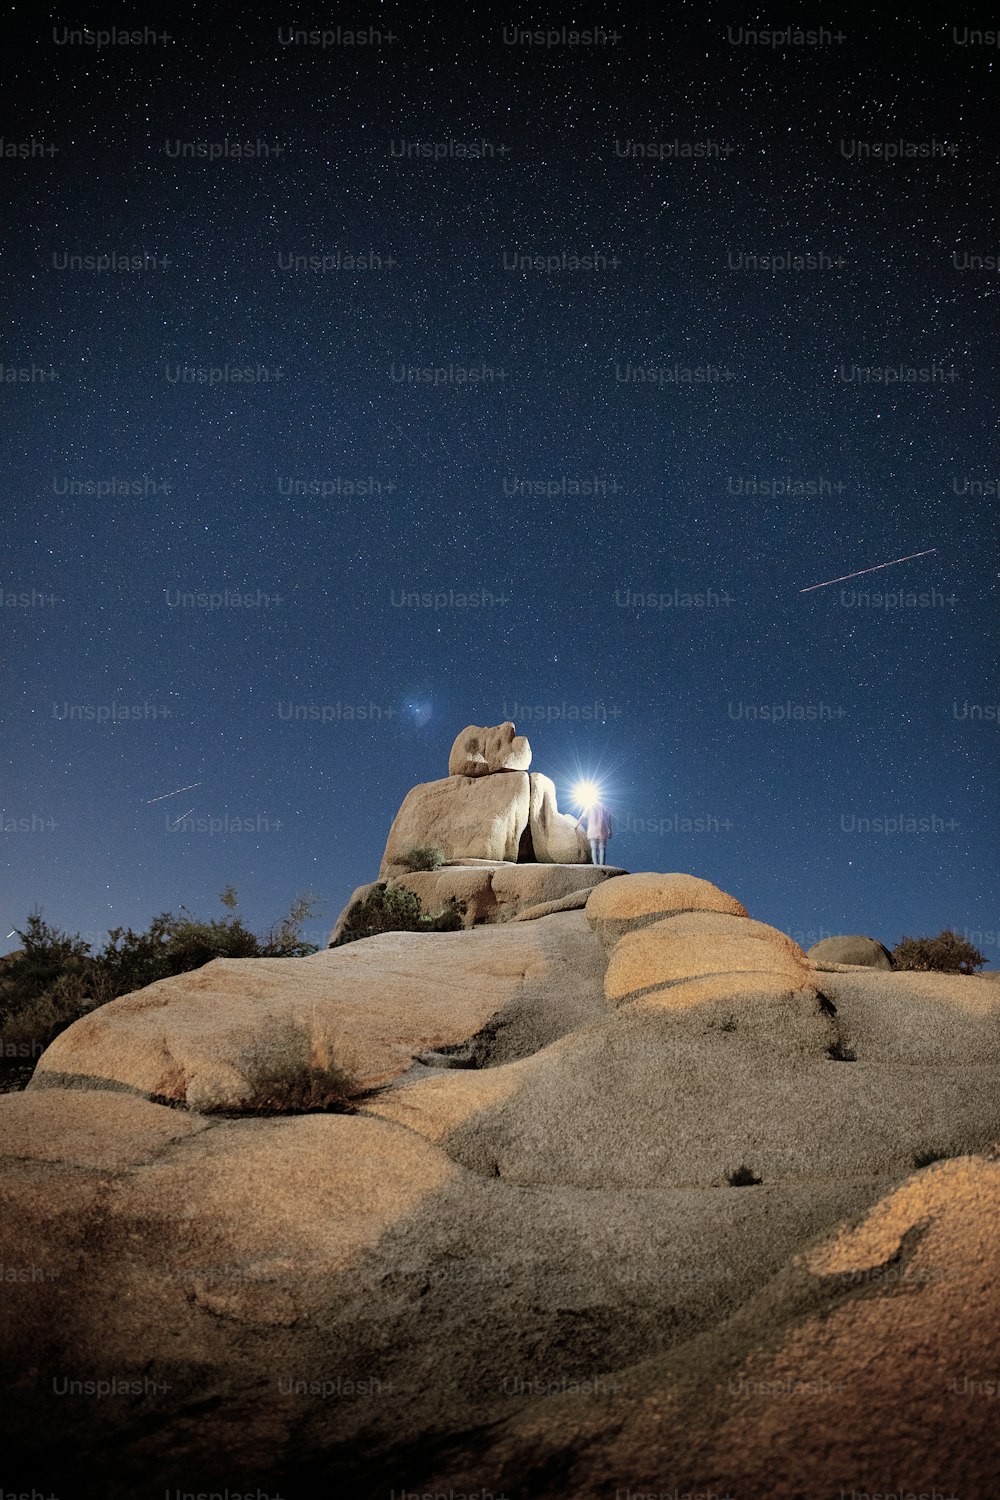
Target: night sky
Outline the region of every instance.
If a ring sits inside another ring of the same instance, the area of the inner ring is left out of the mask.
[[[229,881],[251,926],[264,927],[306,889],[323,902],[308,935],[319,944],[355,884],[374,878],[390,821],[411,785],[446,774],[450,743],[464,725],[513,719],[567,804],[576,775],[599,773],[618,821],[609,862],[708,877],[804,944],[844,930],[894,941],[954,925],[999,963],[998,838],[997,90],[1000,52],[959,26],[887,20],[812,44],[753,44],[754,18],[683,4],[658,28],[583,12],[509,21],[475,5],[254,19],[180,4],[151,40],[97,46],[66,13],[10,5],[3,28],[3,383],[3,938],[39,904],[49,920],[90,937],[183,905],[208,915]],[[513,28],[600,26],[604,39],[536,46]],[[291,40],[291,30],[342,26],[380,30],[365,46]],[[918,552],[926,555],[820,590],[808,586]]]

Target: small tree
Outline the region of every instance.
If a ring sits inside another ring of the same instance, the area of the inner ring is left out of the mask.
[[[14,929],[21,941],[22,947],[3,959],[2,979],[4,991],[29,1000],[43,994],[56,979],[65,972],[84,973],[90,960],[90,944],[80,937],[64,933],[44,920],[40,911],[36,910],[30,913],[24,930]]]
[[[891,955],[896,968],[902,970],[971,975],[987,963],[986,957],[971,943],[949,928],[945,928],[936,938],[915,938],[904,936],[894,948]]]
[[[291,957],[301,957],[317,951],[316,945],[305,941],[302,934],[303,924],[318,913],[318,899],[309,894],[305,894],[294,901],[287,915],[277,924],[271,928],[266,936],[261,952],[262,956]]]

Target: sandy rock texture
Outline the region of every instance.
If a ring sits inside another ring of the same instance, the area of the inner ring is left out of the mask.
[[[1000,1314],[1000,1162],[1000,988],[977,979],[818,963],[715,885],[687,874],[613,875],[584,887],[570,865],[561,895],[535,865],[463,867],[453,878],[513,880],[513,919],[446,934],[385,934],[302,959],[220,961],[113,1002],[72,1025],[45,1053],[27,1092],[0,1097],[0,1447],[5,1487],[106,1500],[189,1492],[378,1495],[445,1492],[552,1498],[727,1492],[737,1500],[802,1500],[905,1489],[992,1500],[1000,1457],[996,1412]],[[296,1081],[325,1072],[352,1078],[350,1095],[321,1110],[304,1103]]]

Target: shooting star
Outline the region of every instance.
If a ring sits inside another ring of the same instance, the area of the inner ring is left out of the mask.
[[[148,804],[177,795],[181,792],[200,786],[203,783],[194,783],[166,794],[162,794],[156,797],[146,800]]]
[[[186,812],[179,817],[173,825],[168,825],[171,831],[179,826],[181,822],[191,814],[194,810],[194,805],[192,808],[187,810]]]
[[[800,589],[799,592],[806,592],[825,587],[832,584],[886,568],[910,560],[936,552],[938,548],[932,548],[878,565],[864,569],[836,578]]]
[[[398,432],[422,458],[429,463],[435,462],[431,457],[420,449],[404,431],[399,424],[393,424]],[[439,434],[438,439],[448,458],[454,460]]]

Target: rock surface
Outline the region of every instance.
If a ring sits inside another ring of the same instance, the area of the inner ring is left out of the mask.
[[[555,783],[542,773],[530,773],[529,827],[533,859],[542,863],[557,863],[573,865],[590,863],[589,843],[573,817],[558,811]]]
[[[432,934],[389,933],[300,959],[215,960],[201,969],[164,980],[99,1008],[64,1031],[43,1054],[29,1087],[118,1088],[204,1110],[253,1108],[271,1085],[276,1068],[299,1072],[321,1059],[345,1070],[359,1091],[386,1083],[406,1072],[418,1053],[465,1042],[489,1028],[495,1059],[522,1056],[607,1009],[602,995],[603,955],[582,914],[570,912],[542,923],[489,926],[467,932]]]
[[[584,905],[590,890],[610,878],[625,873],[612,866],[491,863],[480,862],[474,865],[460,864],[443,865],[435,871],[401,873],[393,876],[387,884],[404,886],[419,896],[424,913],[431,916],[440,912],[453,897],[466,903],[464,926],[470,926],[516,918],[525,908],[556,903],[572,893],[584,893],[584,899],[573,905]],[[353,906],[374,888],[375,882],[356,888],[330,934],[330,943],[336,942],[343,931]]]
[[[995,1421],[997,1330],[1000,1319],[1000,1243],[991,1228],[1000,1210],[1000,1163],[975,1156],[939,1164],[910,1178],[863,1214],[801,1252],[747,1304],[701,1338],[615,1374],[613,1389],[540,1401],[483,1438],[490,1448],[464,1464],[437,1465],[423,1483],[432,1492],[445,1472],[456,1491],[472,1481],[483,1489],[554,1500],[562,1494],[592,1500],[611,1495],[625,1474],[634,1495],[661,1493],[677,1475],[688,1491],[761,1500],[798,1500],[849,1494],[989,1500],[996,1492],[1000,1439]]]
[[[133,1500],[136,1495],[257,1487],[290,1496],[313,1494],[322,1474],[351,1496],[413,1488],[453,1428],[473,1433],[473,1452],[484,1447],[483,1431],[563,1389],[617,1386],[614,1370],[673,1349],[736,1309],[821,1229],[875,1200],[879,1183],[824,1184],[752,1193],[524,1191],[465,1171],[422,1136],[378,1118],[332,1116],[217,1122],[171,1139],[184,1115],[140,1100],[55,1092],[0,1101],[3,1124],[31,1109],[30,1132],[65,1140],[65,1154],[0,1155],[4,1186],[3,1248],[7,1266],[41,1266],[45,1279],[20,1285],[0,1321],[5,1480],[41,1485],[59,1480],[73,1500]],[[68,1379],[136,1381],[139,1393],[125,1399],[61,1395],[59,1382]],[[73,1140],[82,1105],[91,1116],[85,1161]],[[122,1161],[121,1135],[129,1140],[131,1160]]]
[[[528,740],[523,736],[516,736],[513,722],[508,722],[492,727],[468,726],[456,737],[449,755],[448,768],[449,775],[476,777],[507,770],[527,771],[531,763],[531,750]]]
[[[0,1097],[0,1255],[7,1299],[0,1325],[0,1437],[5,1485],[95,1500],[174,1492],[384,1495],[444,1491],[551,1497],[700,1492],[770,1500],[909,1487],[989,1500],[1000,1455],[995,1418],[1000,1272],[995,1226],[1000,1204],[1000,988],[974,979],[812,964],[793,942],[712,884],[684,874],[603,877],[588,890],[586,911],[536,912],[578,898],[574,867],[499,865],[462,870],[516,908],[516,920],[440,935],[389,934],[302,959],[221,961],[123,998],[76,1023],[48,1049],[26,1094]],[[262,1071],[281,1061],[291,1078],[319,1060],[350,1064],[379,1089],[354,1100],[354,1112],[242,1119],[197,1112],[259,1101]],[[124,1397],[59,1391],[64,1379],[136,1381]]]
[[[380,870],[380,880],[405,870],[405,857],[413,847],[431,845],[440,848],[446,860],[460,862],[469,856],[488,860],[517,861],[522,837],[528,825],[530,797],[528,773],[513,771],[501,774],[476,777],[452,776],[415,786],[408,793],[391,826]]]
[[[627,1004],[558,1040],[538,1053],[494,1071],[427,1079],[373,1101],[372,1110],[426,1134],[469,1170],[524,1186],[720,1188],[744,1165],[766,1184],[905,1176],[919,1153],[988,1147],[1000,1134],[996,1060],[980,1061],[970,1027],[963,1062],[942,1059],[934,1069],[934,1089],[928,1090],[924,1071],[905,1061],[840,1060],[830,1054],[840,1041],[837,1022],[808,983],[790,984],[780,976],[737,973],[683,982]]]
[[[807,950],[807,957],[818,962],[843,964],[889,970],[894,968],[890,953],[880,942],[867,936],[857,935],[839,935],[822,939]]]

